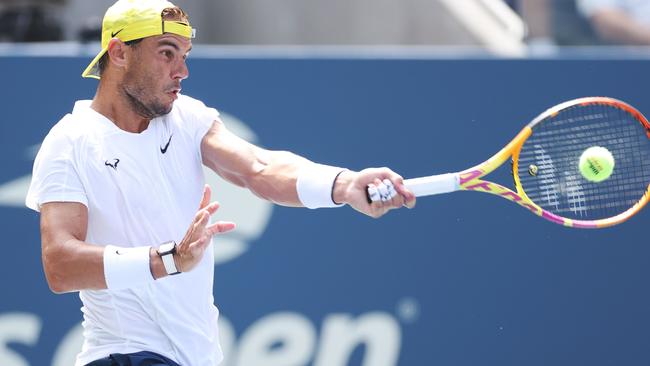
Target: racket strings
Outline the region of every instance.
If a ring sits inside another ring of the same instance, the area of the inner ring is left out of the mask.
[[[544,209],[561,216],[573,219],[595,220],[614,216],[625,211],[641,199],[645,193],[650,182],[650,141],[647,136],[645,128],[635,116],[613,104],[573,105],[532,125],[533,133],[525,142],[520,152],[517,172],[522,189],[531,200]],[[579,159],[584,150],[593,146],[601,146],[606,148],[614,155],[615,165],[613,173],[607,180],[597,183],[587,181],[579,172]],[[532,166],[537,167],[537,174],[530,174],[528,169]]]

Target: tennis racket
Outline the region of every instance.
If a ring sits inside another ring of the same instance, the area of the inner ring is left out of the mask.
[[[512,141],[488,160],[472,168],[458,172],[408,179],[403,184],[417,196],[426,196],[461,190],[483,192],[501,196],[552,222],[569,227],[580,228],[600,228],[615,225],[625,221],[638,212],[650,199],[650,123],[639,111],[622,101],[605,97],[588,97],[569,101],[550,108],[530,122]],[[579,170],[579,161],[583,151],[594,146],[606,147],[614,158],[614,169],[608,179],[597,183],[586,179]],[[482,178],[499,167],[511,157],[513,174],[515,190]],[[397,193],[388,181],[384,187],[368,186],[368,201],[388,200]]]

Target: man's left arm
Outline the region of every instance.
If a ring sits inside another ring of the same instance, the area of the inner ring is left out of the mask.
[[[330,201],[332,206],[339,204],[348,204],[356,210],[373,217],[380,217],[390,209],[404,206],[411,207],[415,206],[415,195],[403,186],[403,178],[388,168],[375,168],[365,169],[359,172],[317,164],[305,158],[287,151],[273,151],[261,148],[242,139],[230,132],[220,120],[216,120],[202,139],[201,148],[203,163],[225,179],[239,186],[247,188],[260,197],[281,205],[298,207],[307,206],[304,201],[306,196],[321,196],[322,200]],[[379,184],[385,179],[389,179],[398,193],[391,200],[368,203],[366,197],[366,185],[371,184]],[[322,177],[325,181],[320,184],[299,184],[299,181],[317,181]],[[311,186],[323,186],[314,188]]]

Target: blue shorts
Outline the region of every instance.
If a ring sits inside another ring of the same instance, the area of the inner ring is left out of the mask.
[[[108,357],[96,360],[86,365],[87,366],[180,366],[179,364],[165,357],[152,352],[145,352],[141,352],[126,354],[112,354]]]

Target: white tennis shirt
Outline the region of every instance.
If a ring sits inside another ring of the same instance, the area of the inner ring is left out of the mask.
[[[77,101],[73,110],[54,126],[45,139],[35,160],[31,185],[26,200],[27,206],[37,211],[43,203],[58,201],[83,203],[88,209],[87,242],[102,246],[110,244],[124,247],[155,246],[170,240],[180,242],[198,210],[204,184],[200,146],[202,138],[218,115],[217,111],[190,97],[180,95],[169,114],[152,120],[147,129],[141,133],[129,133],[118,128],[107,118],[90,108],[91,101]],[[142,286],[124,290],[81,290],[84,336],[84,344],[75,364],[80,366],[113,353],[152,351],[172,359],[184,366],[214,366],[223,359],[218,340],[217,318],[219,314],[213,300],[213,248],[209,245],[201,263],[190,272],[163,278]]]

